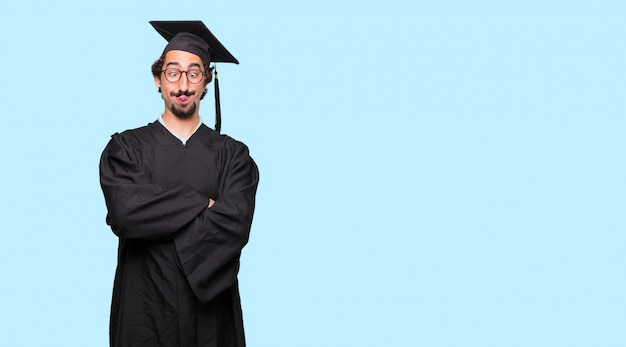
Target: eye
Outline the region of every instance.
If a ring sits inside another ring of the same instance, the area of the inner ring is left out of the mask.
[[[167,69],[165,73],[170,78],[176,78],[180,75],[180,71],[176,69]]]
[[[196,79],[198,79],[201,75],[201,74],[200,70],[191,70],[187,73],[189,77],[189,78]]]

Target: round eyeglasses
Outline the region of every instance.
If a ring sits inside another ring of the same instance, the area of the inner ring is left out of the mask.
[[[170,82],[174,83],[179,81],[183,73],[186,73],[187,79],[190,83],[197,83],[201,82],[205,74],[202,70],[198,69],[191,69],[187,71],[182,71],[176,68],[169,68],[161,71],[165,74],[165,78]]]

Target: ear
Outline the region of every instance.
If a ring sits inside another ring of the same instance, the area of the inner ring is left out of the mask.
[[[161,87],[161,83],[160,76],[153,76],[154,78],[154,82],[156,86],[160,89]]]

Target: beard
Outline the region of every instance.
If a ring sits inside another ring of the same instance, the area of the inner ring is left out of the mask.
[[[197,107],[196,103],[192,103],[187,110],[184,110],[179,108],[174,105],[171,106],[171,110],[174,115],[180,119],[187,119],[193,116],[196,111]]]
[[[186,110],[176,107],[173,103],[171,107],[172,108],[170,108],[174,115],[179,118],[182,119],[187,119],[193,116],[193,115],[196,111],[197,107],[197,103],[193,103],[193,104],[189,106],[188,110],[184,111]],[[195,94],[195,92],[185,91],[186,92],[180,91],[179,91],[175,93],[171,93],[171,95],[175,97],[179,97],[182,95],[191,96]]]

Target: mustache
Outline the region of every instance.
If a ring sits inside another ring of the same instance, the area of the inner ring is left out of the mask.
[[[175,97],[179,97],[183,95],[188,96],[195,95],[196,92],[194,91],[180,91],[180,90],[177,92],[171,92],[170,94]]]

